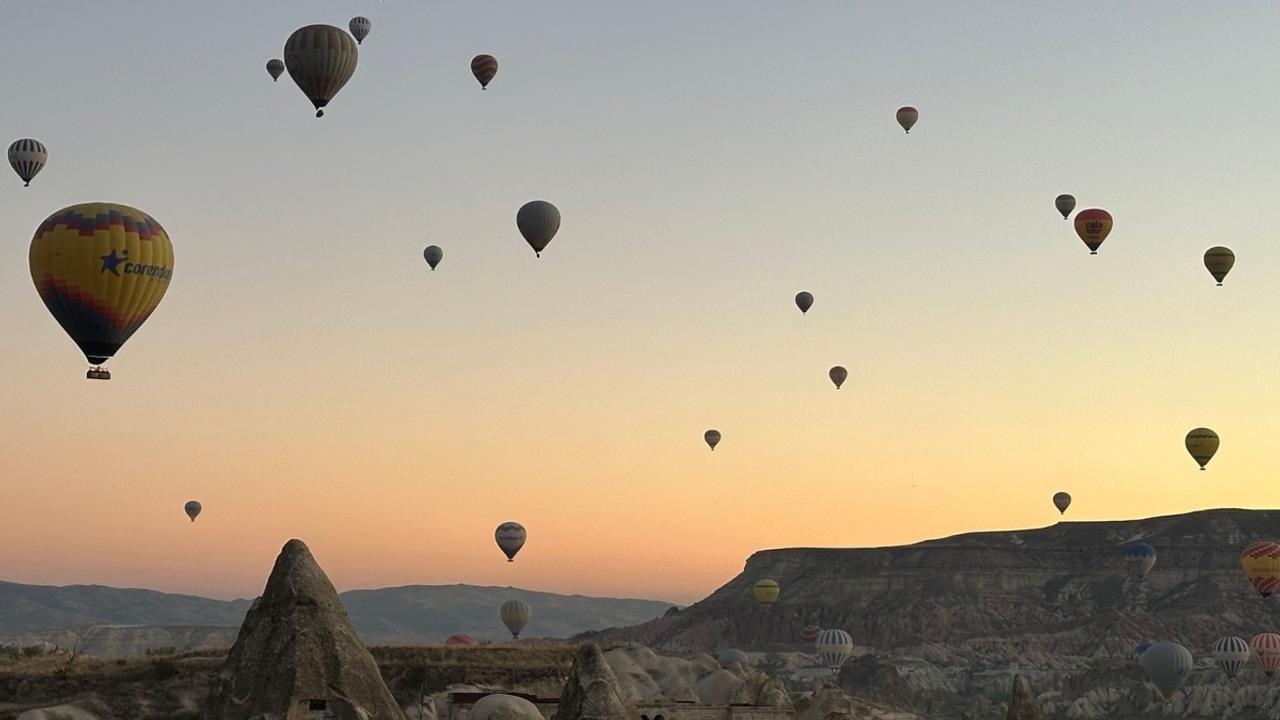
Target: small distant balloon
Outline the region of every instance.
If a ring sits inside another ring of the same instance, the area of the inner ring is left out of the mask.
[[[285,65],[283,61],[279,59],[271,59],[266,64],[266,70],[274,81],[278,81],[278,78],[282,75],[285,70]]]
[[[803,627],[800,633],[800,639],[805,642],[814,642],[823,631],[822,626],[810,624]]]
[[[1052,499],[1054,505],[1060,512],[1060,514],[1065,514],[1072,501],[1070,494],[1063,492],[1057,492]]]
[[[1186,681],[1193,667],[1194,662],[1191,653],[1183,646],[1175,642],[1161,641],[1152,644],[1141,656],[1140,663],[1150,680],[1162,693],[1167,698]]]
[[[527,534],[525,529],[521,524],[514,522],[504,522],[498,526],[495,532],[495,541],[507,558],[510,563],[526,542]]]
[[[813,295],[806,291],[801,291],[795,297],[795,303],[802,313],[802,314],[806,314],[808,310],[812,307],[814,300]]]
[[[1258,664],[1263,670],[1267,677],[1271,677],[1280,665],[1280,635],[1273,633],[1261,633],[1253,637],[1250,641],[1250,648]]]
[[[822,631],[815,643],[815,649],[821,662],[834,673],[838,672],[840,668],[852,653],[853,649],[853,639],[846,631],[839,629],[828,629]]]
[[[191,522],[195,522],[196,518],[202,512],[202,505],[197,501],[192,500],[185,503],[184,508],[185,514],[190,518]]]
[[[445,646],[468,647],[478,646],[478,642],[470,636],[465,634],[455,634],[448,637],[445,642]]]
[[[1220,246],[1215,246],[1206,251],[1203,260],[1206,268],[1217,282],[1217,286],[1222,286],[1224,279],[1234,265],[1235,259],[1234,253],[1228,248]]]
[[[750,664],[749,658],[743,651],[732,648],[721,651],[716,658],[722,667],[728,667],[730,664],[737,663],[747,668]]]
[[[1055,206],[1062,215],[1065,221],[1075,208],[1076,202],[1074,196],[1067,194],[1061,194],[1055,198]]]
[[[443,254],[442,249],[434,245],[429,245],[424,250],[424,258],[432,271],[434,271],[443,258]]]
[[[496,75],[498,68],[498,62],[492,55],[482,54],[474,57],[471,63],[471,69],[474,76],[481,85],[483,89],[487,90],[487,86]]]
[[[1185,445],[1187,450],[1203,471],[1205,467],[1217,452],[1220,442],[1218,435],[1211,429],[1202,427],[1194,429],[1188,433],[1185,439]]]
[[[1242,638],[1234,636],[1227,636],[1216,641],[1212,647],[1212,656],[1217,667],[1223,671],[1229,679],[1234,679],[1247,663],[1251,657],[1251,650],[1248,642]]]
[[[42,169],[46,164],[48,155],[45,146],[37,140],[29,138],[15,140],[8,148],[8,158],[12,168],[23,181],[25,186],[29,186],[31,181]]]
[[[532,607],[526,602],[522,600],[509,600],[500,607],[500,619],[512,634],[513,639],[518,639],[520,633],[528,624],[531,620],[533,612]]]
[[[710,429],[704,433],[704,439],[712,451],[713,451],[721,439],[721,434],[718,430]]]
[[[355,16],[349,22],[349,28],[351,33],[355,38],[358,44],[362,44],[363,39],[370,34],[372,27],[371,21],[367,17],[359,16]]]
[[[919,118],[919,114],[916,108],[909,106],[905,106],[898,109],[896,113],[896,118],[898,123],[904,130],[908,134]]]
[[[518,229],[538,257],[557,233],[561,222],[561,217],[557,208],[549,202],[538,200],[527,203],[519,209],[516,220]]]
[[[1136,578],[1141,582],[1145,580],[1146,576],[1155,565],[1157,556],[1155,548],[1147,543],[1137,542],[1127,546],[1125,552],[1125,564],[1130,575]]]
[[[1077,213],[1074,223],[1077,234],[1090,250],[1091,254],[1095,254],[1112,229],[1113,221],[1111,216],[1106,210],[1091,208]]]
[[[1136,646],[1134,652],[1134,659],[1140,662],[1141,656],[1154,642],[1146,641]]]
[[[1280,585],[1280,544],[1272,541],[1259,541],[1249,545],[1241,552],[1241,565],[1246,576],[1261,596],[1265,598],[1270,596]]]
[[[829,371],[829,377],[837,389],[839,389],[848,377],[848,370],[842,366],[834,366]]]
[[[776,581],[769,579],[760,579],[753,587],[753,594],[758,603],[766,609],[771,608],[780,596],[780,587]]]
[[[284,49],[284,61],[291,78],[313,104],[316,110],[316,118],[323,117],[324,109],[354,74],[358,60],[357,45],[350,34],[334,26],[318,24],[298,28],[287,40]]]

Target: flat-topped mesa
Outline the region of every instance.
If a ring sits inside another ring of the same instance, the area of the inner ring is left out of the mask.
[[[210,694],[207,720],[258,720],[264,717],[299,720],[321,717],[334,720],[405,720],[384,682],[375,661],[357,636],[333,586],[303,542],[294,538],[286,543],[276,561],[264,591],[249,610],[222,671]]]

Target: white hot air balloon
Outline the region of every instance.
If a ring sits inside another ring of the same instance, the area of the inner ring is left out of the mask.
[[[834,673],[838,673],[840,668],[852,653],[853,647],[852,637],[842,629],[827,629],[822,631],[815,643],[815,648],[822,663]]]

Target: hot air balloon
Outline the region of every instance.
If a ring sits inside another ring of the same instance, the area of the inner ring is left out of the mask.
[[[795,305],[801,310],[802,314],[806,314],[808,310],[812,307],[814,300],[813,295],[806,291],[801,291],[795,297]]]
[[[750,665],[748,656],[741,650],[729,648],[722,651],[718,654],[717,659],[719,663],[722,667],[726,667],[734,662],[746,667]]]
[[[1127,546],[1125,552],[1125,564],[1130,575],[1137,578],[1140,582],[1144,581],[1145,577],[1155,564],[1157,555],[1154,547],[1147,543],[1137,542]]]
[[[355,38],[358,44],[362,44],[363,39],[368,36],[372,28],[372,23],[367,17],[359,16],[355,16],[349,22],[349,29],[351,33]]]
[[[1111,215],[1105,210],[1093,208],[1077,213],[1074,223],[1077,234],[1090,250],[1092,254],[1097,254],[1097,250],[1109,234],[1112,228],[1113,222]]]
[[[498,526],[495,532],[495,541],[506,556],[509,562],[513,562],[514,557],[518,553],[525,543],[527,536],[526,530],[521,524],[514,522],[504,522]]]
[[[777,600],[780,594],[780,587],[776,581],[769,579],[761,579],[754,584],[753,589],[753,594],[758,603],[766,609],[770,609]]]
[[[837,673],[841,667],[852,653],[853,647],[852,637],[842,629],[828,629],[821,632],[815,643],[815,648],[821,663],[830,669],[833,673]]]
[[[846,368],[839,366],[833,366],[829,371],[829,376],[831,380],[835,385],[838,390],[847,378],[848,374]]]
[[[916,108],[909,106],[905,106],[898,109],[896,113],[896,117],[897,121],[904,131],[909,134],[910,129],[915,125],[919,118],[919,114]]]
[[[1280,584],[1280,544],[1270,541],[1262,541],[1250,544],[1241,552],[1241,565],[1247,577],[1262,597],[1269,597]]]
[[[350,79],[356,68],[358,60],[358,50],[356,44],[348,33],[334,26],[318,24],[303,27],[295,31],[288,39],[284,48],[284,61],[290,76],[316,108],[316,118],[323,117],[325,107]]]
[[[710,429],[704,433],[704,439],[712,451],[713,451],[721,439],[721,434],[718,430]]]
[[[197,517],[202,512],[202,505],[197,501],[192,500],[185,503],[184,507],[184,511],[189,518],[194,523]]]
[[[424,249],[424,258],[433,272],[443,258],[443,252],[438,246],[430,245]]]
[[[1234,679],[1239,672],[1247,663],[1251,656],[1250,646],[1243,638],[1232,636],[1227,636],[1216,641],[1212,647],[1212,655],[1215,663],[1226,675],[1230,679]]]
[[[800,639],[805,642],[814,642],[823,631],[821,626],[811,624],[803,627],[800,634]]]
[[[1220,442],[1218,435],[1212,430],[1207,428],[1195,428],[1186,435],[1185,444],[1187,450],[1199,465],[1202,471],[1218,450]]]
[[[455,634],[448,637],[445,642],[445,646],[464,647],[473,647],[478,645],[478,642],[470,636],[465,634]]]
[[[520,633],[528,624],[532,617],[532,608],[528,603],[522,600],[509,600],[500,607],[500,619],[512,634],[513,639],[518,639]]]
[[[14,141],[8,148],[8,159],[13,169],[24,182],[24,186],[29,186],[31,181],[47,163],[47,151],[44,145],[35,139],[25,138]]]
[[[271,59],[266,64],[266,70],[275,82],[279,78],[285,70],[285,65],[283,61],[279,59]]]
[[[1134,652],[1134,659],[1140,662],[1141,656],[1154,643],[1147,641],[1136,646]]]
[[[1217,286],[1221,286],[1225,277],[1232,268],[1235,261],[1234,253],[1228,248],[1220,246],[1215,246],[1206,251],[1203,258],[1205,266],[1217,282]]]
[[[474,57],[471,63],[471,69],[473,74],[482,87],[487,90],[487,86],[496,75],[498,68],[498,64],[496,60],[492,55],[482,54]]]
[[[1142,655],[1139,661],[1150,680],[1162,693],[1167,698],[1186,681],[1194,663],[1191,653],[1183,646],[1175,642],[1161,641],[1152,644]]]
[[[85,203],[64,208],[49,216],[37,229],[30,245],[29,259],[32,278],[46,307],[94,366],[87,375],[90,379],[110,379],[110,373],[101,367],[153,313],[169,286],[174,266],[174,252],[167,234],[154,218],[130,206],[107,203]]]
[[[545,201],[537,200],[525,204],[519,209],[516,221],[519,230],[527,242],[535,251],[536,256],[540,257],[540,253],[554,237],[559,229],[561,220],[559,211],[555,206]]]
[[[1065,492],[1057,492],[1052,499],[1054,505],[1060,512],[1060,514],[1064,514],[1070,505],[1072,500],[1069,494]]]
[[[1062,215],[1065,221],[1074,209],[1076,202],[1074,196],[1067,194],[1061,194],[1055,198],[1055,206]]]
[[[1266,675],[1270,677],[1280,665],[1280,635],[1273,633],[1261,633],[1253,637],[1249,643],[1253,656]]]

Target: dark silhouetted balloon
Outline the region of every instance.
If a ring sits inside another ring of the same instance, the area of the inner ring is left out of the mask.
[[[471,63],[471,69],[474,76],[481,85],[483,89],[487,89],[487,86],[496,75],[498,68],[498,62],[492,55],[482,54],[474,57]]]
[[[527,242],[535,251],[536,256],[540,257],[540,254],[554,237],[560,227],[561,217],[557,208],[549,202],[538,200],[524,204],[519,210],[516,221],[519,230]]]

